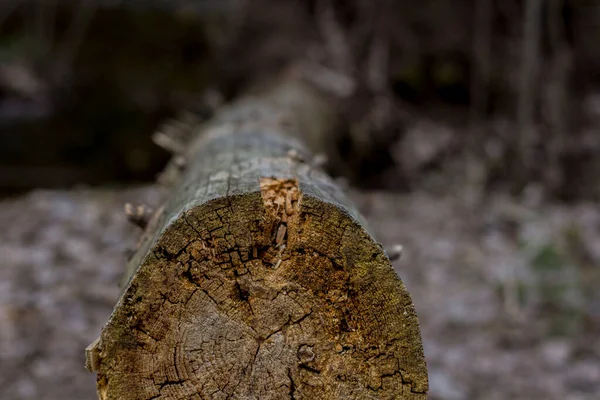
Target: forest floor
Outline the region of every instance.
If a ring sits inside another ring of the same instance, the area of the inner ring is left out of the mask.
[[[502,194],[490,195],[477,205],[469,204],[456,195],[438,196],[422,193],[401,194],[351,191],[351,196],[367,218],[374,234],[384,245],[403,244],[404,255],[394,266],[412,295],[420,320],[430,379],[430,399],[507,399],[590,400],[600,398],[600,294],[598,290],[600,257],[600,210],[590,204],[530,206]],[[40,191],[0,201],[0,349],[0,399],[95,399],[95,377],[84,369],[84,348],[99,335],[119,295],[118,283],[125,266],[124,252],[135,244],[139,232],[127,222],[123,212],[124,201],[156,204],[161,196],[155,187],[128,189],[104,189],[64,191]]]

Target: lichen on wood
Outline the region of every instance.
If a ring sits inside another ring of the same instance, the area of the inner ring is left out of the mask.
[[[88,351],[89,364],[98,373],[98,391],[100,399],[425,399],[428,385],[418,321],[409,294],[393,270],[383,248],[367,233],[362,220],[333,180],[311,162],[312,154],[302,146],[302,125],[292,101],[277,103],[271,94],[229,107],[187,146],[186,167],[161,212],[150,223],[128,267],[127,285],[96,345]],[[318,101],[316,92],[296,87],[302,92],[301,101]],[[327,131],[327,124],[313,126],[314,132]],[[300,156],[290,158],[290,150]]]

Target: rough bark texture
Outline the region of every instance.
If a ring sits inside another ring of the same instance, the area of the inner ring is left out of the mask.
[[[299,140],[314,144],[327,133],[332,118],[327,105],[314,93],[299,84],[288,84],[266,94],[246,99],[223,110],[210,124],[199,129],[185,154],[186,168],[163,208],[153,216],[128,266],[126,287],[98,341],[88,347],[87,366],[98,373],[97,384],[100,399],[425,399],[428,385],[418,321],[409,294],[393,270],[383,248],[371,238],[359,216],[333,181],[311,162],[312,157]]]

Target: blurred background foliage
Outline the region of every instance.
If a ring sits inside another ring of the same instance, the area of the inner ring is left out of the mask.
[[[166,153],[152,145],[149,137],[161,122],[187,108],[207,117],[222,100],[229,100],[251,83],[273,79],[286,68],[300,68],[339,99],[344,123],[334,140],[345,164],[337,170],[359,184],[407,192],[419,188],[446,191],[460,181],[482,195],[496,186],[518,194],[534,185],[548,197],[568,200],[599,198],[600,101],[600,4],[592,0],[460,0],[424,0],[416,7],[408,1],[271,0],[125,1],[112,0],[5,0],[0,7],[0,190],[7,192],[39,186],[49,187],[151,181],[166,161]]]

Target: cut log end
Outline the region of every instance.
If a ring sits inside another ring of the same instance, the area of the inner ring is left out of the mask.
[[[260,182],[260,191],[197,207],[182,214],[155,245],[132,281],[103,333],[103,354],[107,354],[100,367],[99,381],[103,381],[106,399],[192,398],[218,392],[231,398],[391,398],[401,392],[405,398],[424,399],[427,386],[416,315],[405,288],[395,276],[383,251],[348,214],[332,205],[301,193],[297,181],[290,179],[262,178]]]
[[[150,219],[127,268],[125,289],[97,343],[89,353],[89,367],[98,372],[97,386],[100,399],[191,399],[218,398],[241,399],[425,399],[428,386],[425,362],[417,318],[408,292],[395,274],[383,248],[367,233],[361,218],[335,182],[326,175],[298,138],[304,131],[306,138],[323,138],[331,121],[326,106],[313,91],[285,85],[271,94],[224,109],[198,138],[186,145],[186,168],[178,168],[176,159],[170,165],[167,181],[175,183],[164,206]],[[278,115],[290,116],[298,130],[270,122]],[[139,212],[131,206],[129,214],[136,216]]]

